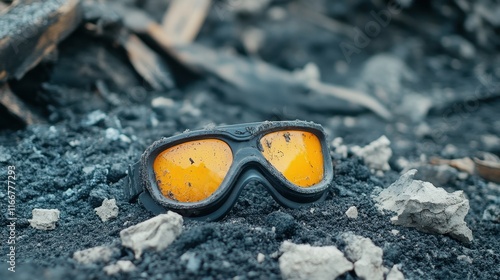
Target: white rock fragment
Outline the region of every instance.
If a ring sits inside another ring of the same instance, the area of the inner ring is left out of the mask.
[[[386,171],[390,170],[390,165],[389,167],[388,161],[392,155],[392,151],[390,147],[390,140],[384,135],[364,147],[355,146],[351,148],[352,152],[356,155],[363,159],[364,163],[371,169],[375,171]]]
[[[104,267],[103,269],[106,273],[108,275],[113,275],[117,274],[121,272],[125,272],[126,273],[134,271],[136,268],[134,264],[131,261],[127,260],[120,260],[113,264]]]
[[[104,200],[101,206],[94,209],[96,213],[104,223],[111,219],[116,218],[118,215],[119,209],[117,205],[116,204],[116,200],[114,199],[104,199]]]
[[[351,233],[347,233],[342,236],[347,245],[346,250],[346,255],[350,260],[354,262],[354,270],[357,276],[363,279],[380,280],[384,280],[384,268],[382,265],[383,250],[374,244],[370,239],[355,235]]]
[[[115,141],[119,139],[120,134],[119,130],[118,130],[114,128],[107,128],[105,132],[105,137],[110,140]]]
[[[473,259],[468,256],[464,255],[459,255],[458,257],[457,255],[457,260],[462,261],[464,261],[470,264],[472,264],[473,260]]]
[[[398,230],[393,229],[392,231],[391,229],[391,233],[395,236],[396,236],[401,232]]]
[[[99,246],[91,248],[74,252],[73,259],[82,264],[91,264],[99,262],[109,262],[110,258],[118,251],[114,248],[103,246]]]
[[[60,211],[57,209],[33,209],[32,212],[32,219],[28,220],[31,226],[36,229],[45,230],[51,230],[55,229],[56,225],[56,222],[59,220],[60,216]]]
[[[345,258],[343,253],[334,246],[313,247],[307,244],[296,245],[288,241],[284,241],[279,250],[283,253],[279,259],[279,265],[282,277],[287,280],[294,279],[298,280],[321,279],[333,279],[352,269],[353,267],[352,263]]]
[[[390,210],[398,214],[390,219],[395,224],[410,227],[414,227],[424,232],[442,234],[448,234],[452,237],[464,242],[469,242],[473,240],[472,232],[467,226],[464,219],[468,212],[469,208],[469,202],[465,197],[462,190],[450,193],[441,188],[437,188],[429,182],[425,182],[418,180],[412,180],[418,170],[412,169],[404,174],[396,181],[374,198],[380,211],[385,210]]]
[[[165,108],[171,108],[175,107],[175,102],[173,99],[164,97],[157,97],[152,100],[151,104],[153,108],[160,108],[164,107]]]
[[[258,253],[257,258],[257,262],[260,263],[264,262],[265,258],[265,255],[261,253]]]
[[[345,213],[348,218],[353,219],[357,219],[358,217],[358,211],[356,206],[351,206]]]
[[[403,274],[399,269],[397,265],[394,265],[386,277],[386,280],[404,280],[405,278]]]
[[[348,154],[348,148],[347,146],[343,144],[343,139],[340,137],[338,137],[334,139],[331,144],[335,153],[339,154],[342,158],[346,158]]]
[[[151,249],[158,251],[164,250],[166,248],[181,234],[183,221],[182,216],[169,210],[167,214],[162,214],[138,224],[125,229],[120,232],[120,236],[123,247],[131,248],[134,252],[136,260],[140,258],[144,250]]]

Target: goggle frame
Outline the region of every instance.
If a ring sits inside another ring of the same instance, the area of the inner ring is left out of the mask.
[[[328,189],[333,179],[333,166],[323,127],[315,123],[296,120],[297,121],[270,121],[222,126],[209,129],[190,131],[154,142],[142,155],[140,161],[129,167],[128,183],[125,187],[125,194],[131,202],[138,198],[145,208],[155,214],[166,213],[169,209],[189,218],[212,221],[222,219],[235,204],[243,188],[249,183],[254,180],[264,185],[273,198],[282,206],[290,208],[296,208],[313,203],[323,201],[326,197]],[[230,168],[218,189],[210,197],[198,202],[181,202],[169,199],[162,194],[157,184],[153,166],[154,161],[160,153],[171,147],[191,141],[201,140],[204,139],[216,139],[224,141],[231,148],[233,159]],[[323,159],[323,179],[315,185],[308,187],[298,187],[286,179],[283,174],[264,158],[260,141],[262,137],[270,133],[287,130],[295,130],[309,132],[315,135],[320,142]]]

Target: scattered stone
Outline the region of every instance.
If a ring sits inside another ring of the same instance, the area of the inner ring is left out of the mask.
[[[140,258],[144,250],[151,249],[158,251],[164,250],[166,248],[181,234],[183,221],[182,216],[169,210],[167,214],[161,214],[157,216],[138,224],[125,229],[120,232],[120,238],[124,247],[131,248],[134,252],[136,260]]]
[[[399,270],[398,265],[394,265],[388,274],[387,273],[386,280],[404,280],[405,278],[402,272]]]
[[[391,229],[391,233],[395,236],[399,234],[401,232],[398,230],[393,229],[392,231]]]
[[[113,141],[115,141],[119,139],[120,137],[120,132],[115,128],[107,128],[105,132],[105,137],[110,140]]]
[[[56,225],[56,222],[59,220],[60,216],[60,211],[57,209],[33,209],[32,212],[32,219],[28,220],[31,226],[36,229],[45,230],[51,230],[55,229]]]
[[[450,194],[441,188],[437,188],[429,182],[425,182],[418,180],[412,180],[418,170],[412,169],[403,175],[375,198],[379,210],[390,210],[398,214],[390,219],[395,224],[410,227],[414,227],[424,232],[442,234],[448,234],[452,237],[464,242],[468,242],[473,241],[472,232],[467,226],[463,218],[468,214],[469,206],[469,202],[464,196],[463,191],[457,191]]]
[[[275,211],[277,212],[270,213],[266,218],[266,222],[270,225],[274,227],[276,236],[280,238],[284,237],[288,237],[292,235],[295,231],[297,227],[297,224],[293,216],[289,214],[281,212]]]
[[[117,274],[121,272],[125,272],[126,273],[134,271],[136,268],[134,264],[131,261],[127,260],[120,260],[113,264],[104,267],[103,269],[106,273],[108,275],[113,275]]]
[[[325,279],[334,279],[339,276],[352,269],[353,267],[352,263],[345,258],[343,253],[334,246],[313,247],[307,244],[299,245],[286,241],[281,244],[280,251],[283,253],[279,259],[279,265],[282,277],[286,280],[295,279],[293,280]]]
[[[100,217],[103,222],[107,222],[109,220],[117,217],[118,215],[119,209],[117,205],[116,204],[116,200],[114,199],[104,199],[102,206],[95,208],[95,210],[96,214]]]
[[[181,255],[180,259],[181,261],[186,262],[186,269],[191,272],[195,273],[196,272],[200,269],[202,260],[198,257],[197,257],[196,253],[192,252],[187,252],[182,255]]]
[[[109,262],[112,256],[117,252],[116,248],[113,248],[105,246],[99,246],[91,248],[74,252],[73,259],[82,264],[92,264],[100,262]]]
[[[173,99],[164,97],[157,97],[152,100],[151,104],[153,108],[171,108],[175,107],[175,102]]]
[[[265,255],[261,253],[258,253],[257,258],[257,262],[260,263],[264,262],[265,258]]]
[[[347,244],[346,251],[346,255],[354,264],[354,270],[357,276],[363,279],[384,280],[384,268],[382,265],[383,250],[374,244],[370,239],[355,235],[351,233],[342,234],[343,239]]]
[[[464,255],[459,255],[458,257],[457,255],[457,260],[462,261],[464,261],[470,264],[472,264],[473,260],[473,259],[468,256]]]
[[[415,123],[419,123],[423,121],[432,107],[434,101],[430,97],[423,95],[415,93],[406,93],[403,97],[401,104],[396,111],[401,115],[408,117],[411,121]]]
[[[91,190],[89,194],[88,201],[90,205],[94,208],[100,207],[104,201],[110,195],[106,188],[108,186],[102,185],[98,185]]]
[[[96,110],[87,115],[87,116],[83,122],[83,125],[88,126],[92,126],[102,122],[107,118],[107,115],[100,110]]]
[[[356,206],[351,206],[345,213],[348,218],[353,219],[357,219],[358,217],[358,211]]]
[[[354,154],[362,158],[364,162],[370,169],[375,170],[386,171],[391,170],[388,161],[392,155],[392,151],[390,147],[390,140],[384,135],[362,148],[358,146],[355,146],[351,148]]]
[[[498,223],[500,223],[500,208],[498,205],[494,204],[487,206],[483,213],[482,218],[484,220],[492,221]]]
[[[338,137],[334,139],[331,144],[335,153],[340,155],[342,159],[343,158],[347,158],[348,152],[348,148],[347,146],[343,144],[343,139],[340,137]]]

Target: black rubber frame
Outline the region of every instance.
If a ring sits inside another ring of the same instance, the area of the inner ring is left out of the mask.
[[[129,167],[129,180],[125,187],[125,194],[131,203],[138,198],[145,208],[156,214],[165,213],[169,210],[176,212],[186,217],[201,220],[218,220],[225,216],[235,203],[243,188],[252,181],[257,181],[265,186],[274,199],[281,205],[285,207],[294,208],[324,200],[333,178],[333,168],[324,130],[320,125],[310,122],[298,121],[267,122],[251,123],[216,127],[211,129],[192,131],[156,141],[143,153],[140,161]],[[233,162],[220,187],[209,197],[203,201],[191,203],[183,203],[164,197],[156,183],[153,164],[157,156],[166,149],[184,142],[209,138],[223,140],[231,148],[233,155]],[[283,130],[299,130],[313,133],[320,140],[324,162],[324,179],[316,185],[306,188],[298,187],[290,182],[263,157],[260,139],[266,134]]]

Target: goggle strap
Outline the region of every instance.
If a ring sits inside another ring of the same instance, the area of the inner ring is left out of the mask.
[[[136,200],[140,193],[142,193],[144,190],[142,186],[139,182],[140,182],[140,161],[134,164],[129,166],[128,171],[128,181],[125,185],[124,189],[124,193],[126,198],[129,202],[132,202]]]

